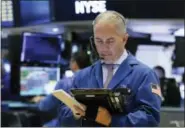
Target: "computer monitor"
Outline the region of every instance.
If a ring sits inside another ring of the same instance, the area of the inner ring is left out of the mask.
[[[1,17],[2,15],[1,20],[1,26],[2,28],[13,27],[15,26],[14,21],[14,14],[13,1],[11,0],[2,0],[1,5]]]
[[[61,48],[62,39],[60,35],[52,35],[40,33],[34,33],[27,32],[23,33],[23,40],[21,56],[21,62],[32,62],[49,63],[56,64],[60,62],[60,58]]]
[[[51,16],[50,0],[20,0],[20,16],[21,26],[28,26],[42,24],[51,22],[52,14]]]
[[[60,77],[60,68],[58,67],[41,67],[25,66],[21,66],[20,69],[20,95],[23,96],[28,96],[43,95],[50,94],[54,89],[56,85],[57,81],[59,81]]]
[[[185,37],[176,37],[175,49],[174,66],[179,67],[184,67],[185,65],[185,59],[184,54],[185,56],[185,49],[184,51],[185,47]]]

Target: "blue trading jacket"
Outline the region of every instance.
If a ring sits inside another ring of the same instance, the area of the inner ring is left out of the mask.
[[[143,127],[158,126],[160,122],[160,112],[161,100],[160,96],[152,92],[152,89],[151,84],[159,84],[159,82],[158,78],[152,69],[151,69],[137,60],[134,56],[129,53],[128,57],[127,58],[120,66],[113,78],[110,82],[108,86],[108,88],[113,89],[122,87],[126,87],[130,89],[131,89],[132,93],[128,101],[129,102],[125,109],[126,109],[127,114],[118,114],[112,115],[112,119],[111,126],[115,127],[119,126],[120,127],[124,127],[135,126],[133,127],[141,126]],[[98,61],[96,63],[91,66],[80,71],[78,73],[74,79],[73,88],[103,88],[102,68],[101,63],[102,62]],[[64,126],[80,126],[81,124],[81,120],[75,120],[72,113],[70,109],[65,106],[61,108],[59,122]],[[87,120],[86,125],[87,126],[92,126]]]
[[[44,111],[45,111],[49,112],[54,110],[61,111],[59,108],[63,105],[64,105],[63,103],[53,96],[53,95],[50,94],[48,95],[42,100],[38,103],[39,110]],[[66,91],[70,89],[72,85],[73,77],[67,77],[69,78],[64,78],[60,80],[57,84],[55,88],[55,90],[62,89]],[[60,126],[60,124],[58,122],[59,117],[58,119],[59,114],[56,118],[46,124],[45,125],[45,126],[49,126],[53,127],[56,126]]]

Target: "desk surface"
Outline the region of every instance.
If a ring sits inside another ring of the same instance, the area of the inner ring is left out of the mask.
[[[184,108],[182,107],[161,107],[161,111],[166,111],[179,112],[184,112]]]
[[[37,107],[37,104],[30,103],[26,103],[19,101],[2,101],[1,104],[4,105],[8,105],[8,107],[13,108],[19,108],[22,107],[20,108],[25,107]]]

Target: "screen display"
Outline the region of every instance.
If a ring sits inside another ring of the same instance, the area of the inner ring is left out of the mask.
[[[175,46],[176,44],[175,53],[175,60],[174,65],[180,67],[184,67],[185,65],[185,59],[184,54],[185,56],[185,49],[184,51],[185,47],[185,37],[176,37],[176,41]]]
[[[143,1],[138,2],[130,0],[131,1],[125,0],[116,0],[118,1],[110,0],[67,0],[64,2],[61,0],[51,0],[54,4],[54,9],[53,7],[54,12],[54,16],[56,21],[76,21],[93,20],[98,14],[107,10],[114,10],[119,12],[125,16],[125,17],[132,18],[140,18],[149,19],[153,18],[158,19],[164,18],[175,19],[184,18],[184,4],[183,2],[171,1],[165,2],[167,1],[160,2],[160,4],[156,1]],[[172,8],[177,8],[174,10],[170,8]],[[151,13],[149,15],[148,11],[149,12]]]
[[[1,17],[2,15],[1,19],[1,23],[2,27],[10,27],[14,26],[13,10],[13,4],[11,0],[2,0],[1,11]]]
[[[22,26],[35,25],[40,24],[47,23],[51,21],[50,18],[51,18],[50,15],[50,9],[49,0],[21,0],[20,3],[20,8],[21,20],[21,24]]]
[[[34,62],[49,63],[59,63],[60,59],[60,55],[61,49],[60,45],[61,41],[61,36],[55,36],[42,34],[30,33],[24,33],[23,38],[23,43],[21,57],[21,62],[25,62],[23,61],[30,62]]]
[[[40,95],[47,94],[51,93],[54,89],[56,85],[57,81],[59,81],[60,77],[60,68],[54,67],[38,67],[24,66],[20,68],[20,95],[23,96],[27,96]]]

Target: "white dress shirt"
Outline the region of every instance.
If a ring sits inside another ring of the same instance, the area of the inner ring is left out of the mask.
[[[126,48],[120,58],[116,61],[115,60],[114,64],[119,65],[115,67],[113,73],[114,74],[115,74],[122,62],[127,58],[128,54],[126,50]],[[103,81],[103,83],[104,85],[108,74],[106,73],[108,73],[107,69],[103,66],[102,67]]]

